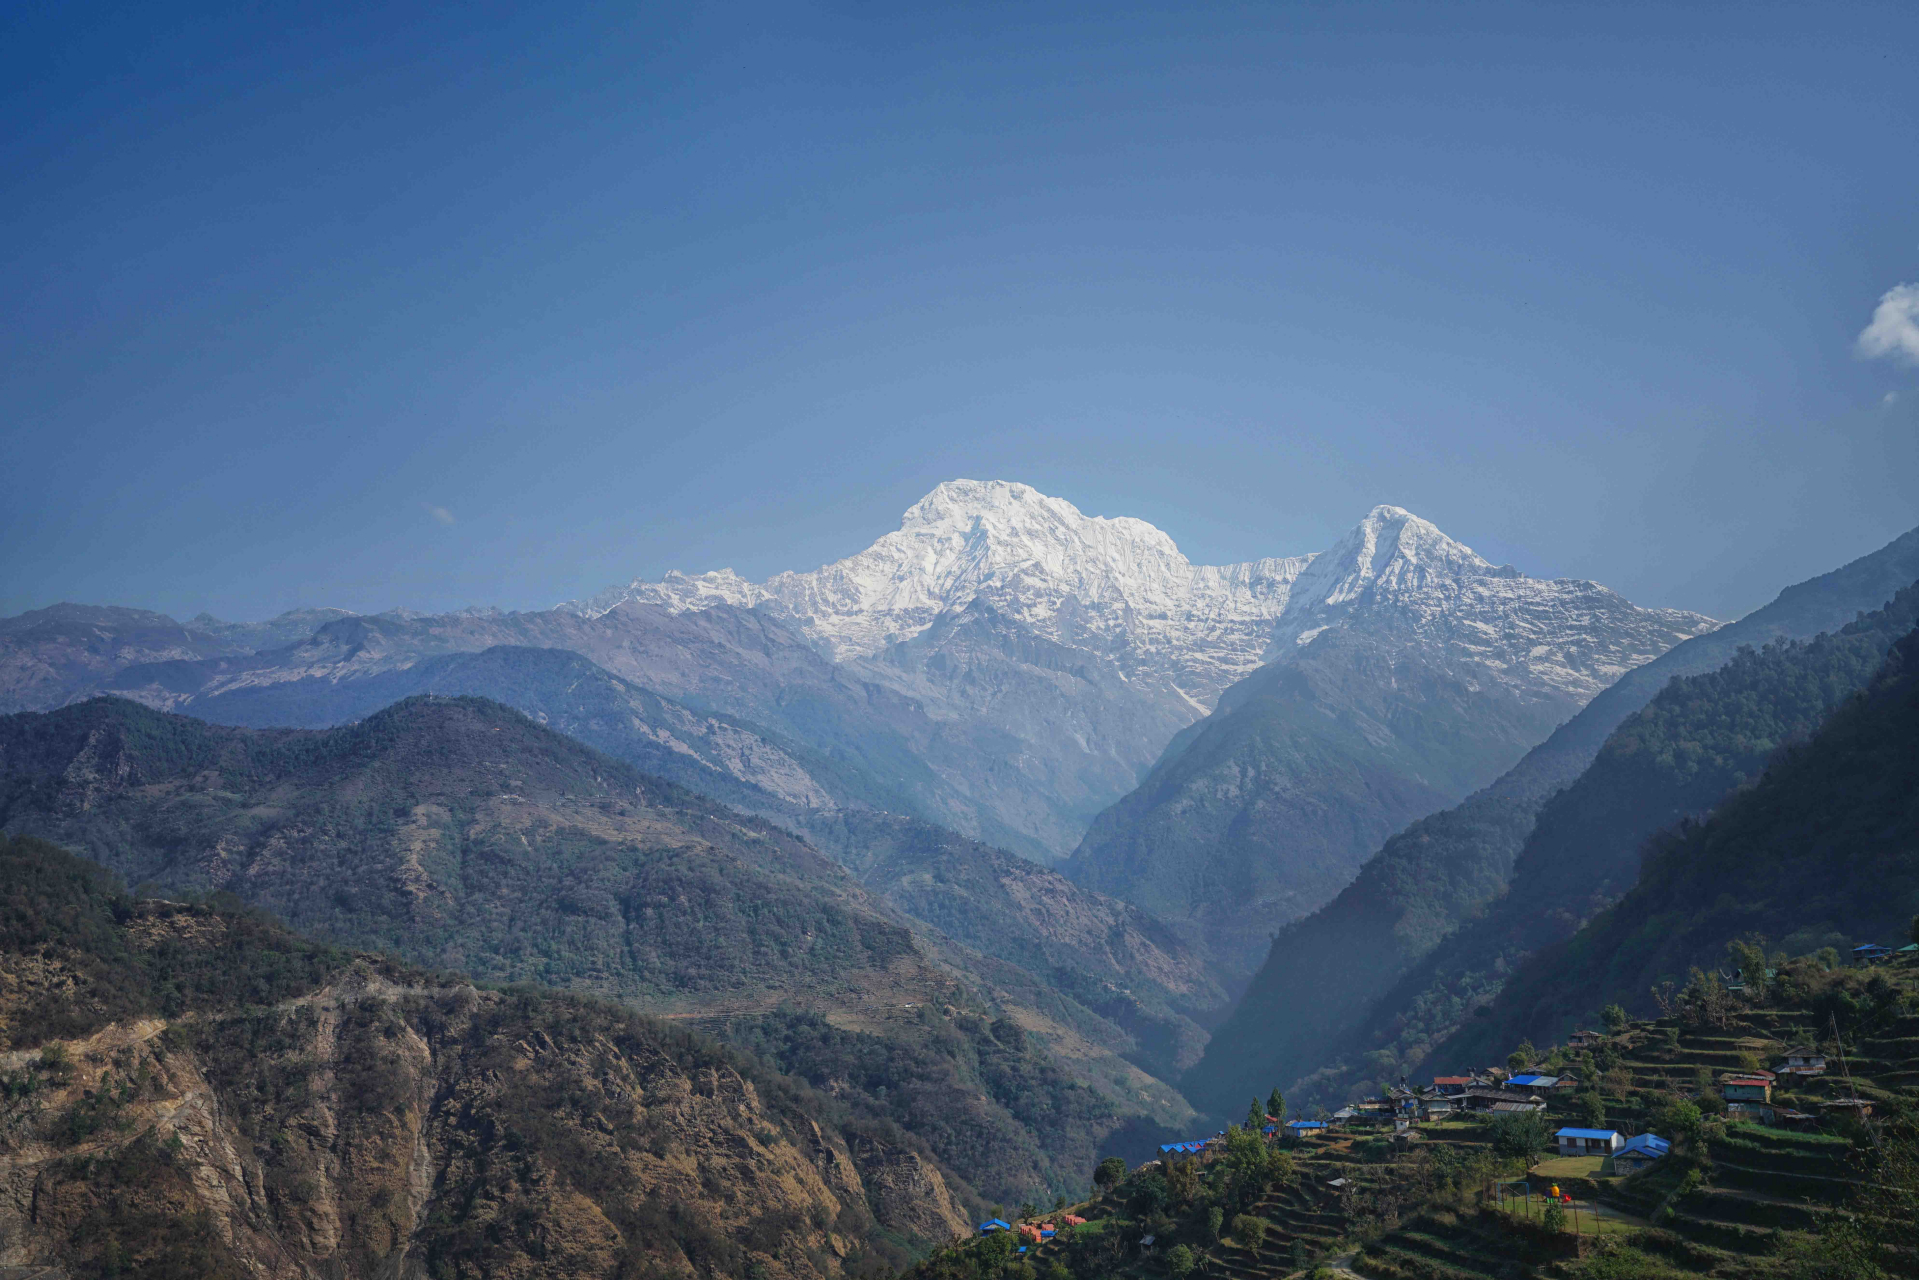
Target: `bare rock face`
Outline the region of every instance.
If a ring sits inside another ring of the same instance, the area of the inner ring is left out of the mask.
[[[427,1276],[610,1277],[648,1268],[786,1277],[839,1277],[870,1256],[902,1262],[890,1238],[935,1242],[965,1230],[966,1208],[925,1150],[896,1132],[842,1133],[788,1083],[712,1043],[603,1004],[521,993],[501,994],[346,957],[322,986],[286,1000],[108,1022],[67,1038],[41,1039],[48,957],[0,950],[0,1023],[12,1047],[0,1060],[9,1088],[0,1107],[0,1266],[63,1265],[90,1273],[166,1263],[201,1277]],[[92,949],[49,945],[75,991],[103,978],[102,954],[135,969],[154,953],[218,955],[226,944],[219,920],[200,909],[150,903]]]

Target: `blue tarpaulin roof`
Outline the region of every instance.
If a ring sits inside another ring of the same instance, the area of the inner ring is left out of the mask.
[[[1584,1128],[1576,1128],[1568,1127],[1556,1131],[1555,1137],[1569,1137],[1585,1139],[1607,1139],[1619,1137],[1616,1131]]]

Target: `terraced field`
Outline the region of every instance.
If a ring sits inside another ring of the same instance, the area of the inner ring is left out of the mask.
[[[1124,1244],[1098,1272],[1084,1274],[1069,1245],[1051,1244],[1029,1255],[1039,1276],[1017,1280],[1069,1280],[1049,1267],[1072,1260],[1072,1280],[1162,1280],[1175,1247],[1190,1251],[1194,1280],[1297,1280],[1336,1257],[1368,1280],[1567,1280],[1648,1274],[1647,1267],[1724,1280],[1791,1280],[1797,1274],[1781,1246],[1811,1239],[1849,1217],[1884,1239],[1897,1224],[1863,1217],[1857,1199],[1873,1142],[1899,1132],[1919,1106],[1919,964],[1891,971],[1905,994],[1855,1026],[1846,1041],[1844,1069],[1811,1009],[1743,1009],[1717,1030],[1688,1032],[1672,1021],[1633,1024],[1609,1042],[1601,1057],[1568,1062],[1582,1079],[1601,1081],[1604,1125],[1631,1134],[1649,1131],[1651,1117],[1714,1086],[1721,1076],[1771,1064],[1790,1046],[1818,1042],[1836,1067],[1824,1078],[1782,1080],[1775,1101],[1817,1115],[1824,1101],[1853,1096],[1875,1103],[1877,1137],[1844,1120],[1805,1133],[1711,1117],[1669,1157],[1630,1177],[1601,1176],[1590,1161],[1543,1160],[1528,1176],[1557,1184],[1583,1205],[1577,1238],[1493,1211],[1482,1199],[1490,1181],[1521,1176],[1524,1165],[1494,1156],[1489,1125],[1477,1118],[1430,1124],[1410,1149],[1393,1149],[1382,1134],[1363,1130],[1318,1136],[1292,1148],[1294,1178],[1269,1186],[1249,1209],[1267,1228],[1260,1243],[1201,1235],[1179,1218],[1163,1215],[1155,1249],[1137,1250],[1148,1222],[1127,1219],[1124,1194],[1107,1195],[1079,1209],[1088,1218],[1112,1218],[1103,1238]],[[1551,1125],[1584,1124],[1576,1095],[1549,1098]],[[1598,1262],[1593,1254],[1623,1245],[1633,1250],[1628,1263]],[[1202,1165],[1201,1206],[1215,1175]],[[1919,1252],[1912,1253],[1910,1273],[1919,1277]],[[1151,1165],[1132,1177],[1155,1176]]]

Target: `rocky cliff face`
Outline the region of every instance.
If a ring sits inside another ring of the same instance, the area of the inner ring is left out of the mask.
[[[257,933],[271,927],[194,906],[126,903],[47,851],[4,846],[15,894],[0,960],[0,1070],[9,1084],[0,1112],[0,1265],[61,1264],[87,1273],[303,1279],[312,1275],[620,1277],[651,1269],[799,1277],[861,1275],[903,1262],[902,1242],[941,1240],[965,1229],[969,1209],[924,1148],[890,1126],[842,1120],[827,1101],[714,1044],[607,1006],[562,997],[499,993],[337,953],[322,953],[304,980],[276,981],[278,969],[309,956]],[[211,991],[206,971],[239,965],[255,979],[250,1000]],[[26,922],[17,888],[38,873],[36,905],[57,908]],[[45,995],[59,989],[66,1025],[48,1027]]]

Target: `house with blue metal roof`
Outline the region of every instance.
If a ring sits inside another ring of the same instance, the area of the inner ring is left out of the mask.
[[[1002,1219],[994,1218],[980,1224],[979,1231],[982,1235],[1011,1229],[1011,1224]]]
[[[1510,1087],[1533,1089],[1551,1089],[1557,1084],[1557,1076],[1529,1074],[1514,1076],[1507,1082]]]
[[[1622,1175],[1637,1172],[1669,1154],[1670,1141],[1651,1134],[1642,1134],[1629,1139],[1602,1164],[1601,1172]]]

